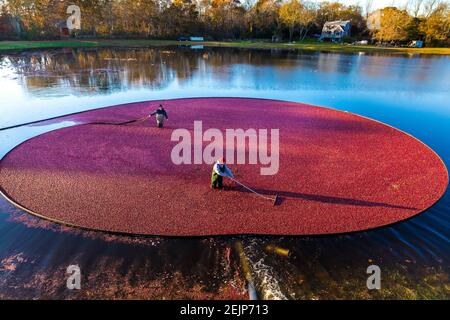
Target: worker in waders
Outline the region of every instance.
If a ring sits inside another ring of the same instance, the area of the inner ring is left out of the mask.
[[[164,120],[167,119],[168,121],[168,117],[166,112],[162,105],[160,104],[157,110],[150,114],[150,116],[156,115],[156,119],[157,127],[161,128],[162,127],[163,127]]]
[[[234,177],[231,171],[227,166],[223,157],[219,159],[218,159],[214,165],[213,167],[211,179],[211,188],[214,189],[222,189],[223,187],[223,177],[227,177],[227,176],[232,178]]]

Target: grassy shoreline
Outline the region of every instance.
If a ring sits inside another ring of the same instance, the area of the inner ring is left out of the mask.
[[[215,41],[195,42],[187,41],[181,42],[174,40],[149,40],[119,39],[115,40],[99,39],[88,39],[84,40],[66,40],[44,41],[0,41],[0,53],[5,51],[14,50],[44,49],[53,48],[70,48],[93,47],[148,47],[178,45],[201,45],[209,47],[226,47],[243,48],[266,49],[293,49],[315,51],[354,53],[362,52],[373,53],[406,54],[437,55],[450,55],[450,48],[400,48],[371,46],[367,45],[363,46],[346,45],[338,44],[313,42],[291,43],[274,43],[259,41],[243,41],[223,42]]]

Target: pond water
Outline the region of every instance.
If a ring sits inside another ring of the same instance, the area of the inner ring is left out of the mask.
[[[448,190],[443,198],[429,210],[409,220],[379,229],[345,235],[313,237],[284,237],[238,236],[201,238],[124,237],[67,228],[35,218],[15,208],[2,198],[0,202],[0,298],[90,298],[94,297],[127,298],[249,298],[244,274],[250,275],[259,298],[450,298],[450,194]],[[270,50],[252,50],[213,48],[164,47],[160,48],[78,49],[14,52],[0,55],[0,129],[43,119],[110,105],[136,101],[185,97],[231,96],[279,99],[321,105],[352,112],[387,123],[415,136],[434,149],[449,167],[450,161],[450,58],[446,56],[399,56]],[[17,144],[37,134],[74,123],[57,121],[49,125],[35,124],[0,130],[0,157]],[[72,291],[66,288],[66,267],[71,264],[79,264],[82,272],[82,290]],[[368,291],[366,287],[366,268],[373,263],[382,269],[382,290]],[[250,262],[248,271],[243,260]]]

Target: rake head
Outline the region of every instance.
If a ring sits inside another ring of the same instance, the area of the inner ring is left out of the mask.
[[[275,197],[273,201],[273,206],[276,206],[281,204],[281,198],[278,194],[276,195],[275,196]]]

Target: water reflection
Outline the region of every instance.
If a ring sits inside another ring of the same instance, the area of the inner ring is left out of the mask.
[[[67,49],[11,54],[0,56],[0,78],[2,109],[1,127],[34,120],[112,104],[151,99],[202,96],[236,96],[277,98],[347,109],[351,109],[375,102],[397,108],[405,105],[422,108],[427,104],[432,104],[435,109],[441,107],[450,83],[449,57],[423,58],[407,58],[395,56],[361,55],[351,55],[328,53],[308,53],[296,51],[266,50],[213,49],[196,50],[168,47],[170,48],[128,49]],[[426,95],[426,102],[421,99]]]
[[[164,49],[67,49],[48,52],[28,53],[3,57],[1,63],[4,68],[10,68],[23,79],[25,88],[32,92],[43,88],[66,89],[66,93],[79,95],[100,92],[110,93],[114,91],[144,88],[153,89],[167,88],[174,81],[186,85],[200,79],[213,81],[209,86],[225,81],[251,89],[261,89],[282,90],[298,88],[317,87],[324,89],[343,89],[351,87],[373,90],[379,88],[404,91],[410,85],[416,85],[424,92],[445,90],[450,80],[448,73],[448,57],[428,58],[411,58],[361,55],[351,55],[327,53],[307,53],[295,51],[271,51],[261,50],[217,49],[197,50],[168,48]],[[51,94],[52,90],[38,91],[37,96]],[[388,89],[386,82],[391,82]]]
[[[91,298],[95,297],[138,298],[247,298],[244,268],[235,244],[240,242],[260,297],[319,298],[449,298],[450,195],[448,190],[443,199],[428,211],[414,218],[390,227],[348,235],[320,237],[226,237],[190,239],[122,237],[67,228],[29,216],[0,198],[0,297],[32,297]],[[448,107],[450,80],[450,62],[448,57],[432,57],[428,58],[376,55],[355,55],[273,50],[247,50],[215,48],[196,49],[168,47],[141,49],[69,49],[12,53],[0,56],[0,127],[41,119],[102,106],[141,100],[197,96],[236,96],[281,99],[323,105],[350,111],[383,121],[415,135],[439,153],[449,168],[450,164],[450,111]],[[30,126],[0,131],[0,156],[22,141],[43,132],[73,123],[56,122],[48,126]],[[86,276],[85,290],[70,293],[65,287],[65,266],[78,262]],[[369,264],[379,264],[383,271],[383,290],[369,293],[365,287],[366,275],[365,270]],[[281,249],[267,251],[268,245]]]

